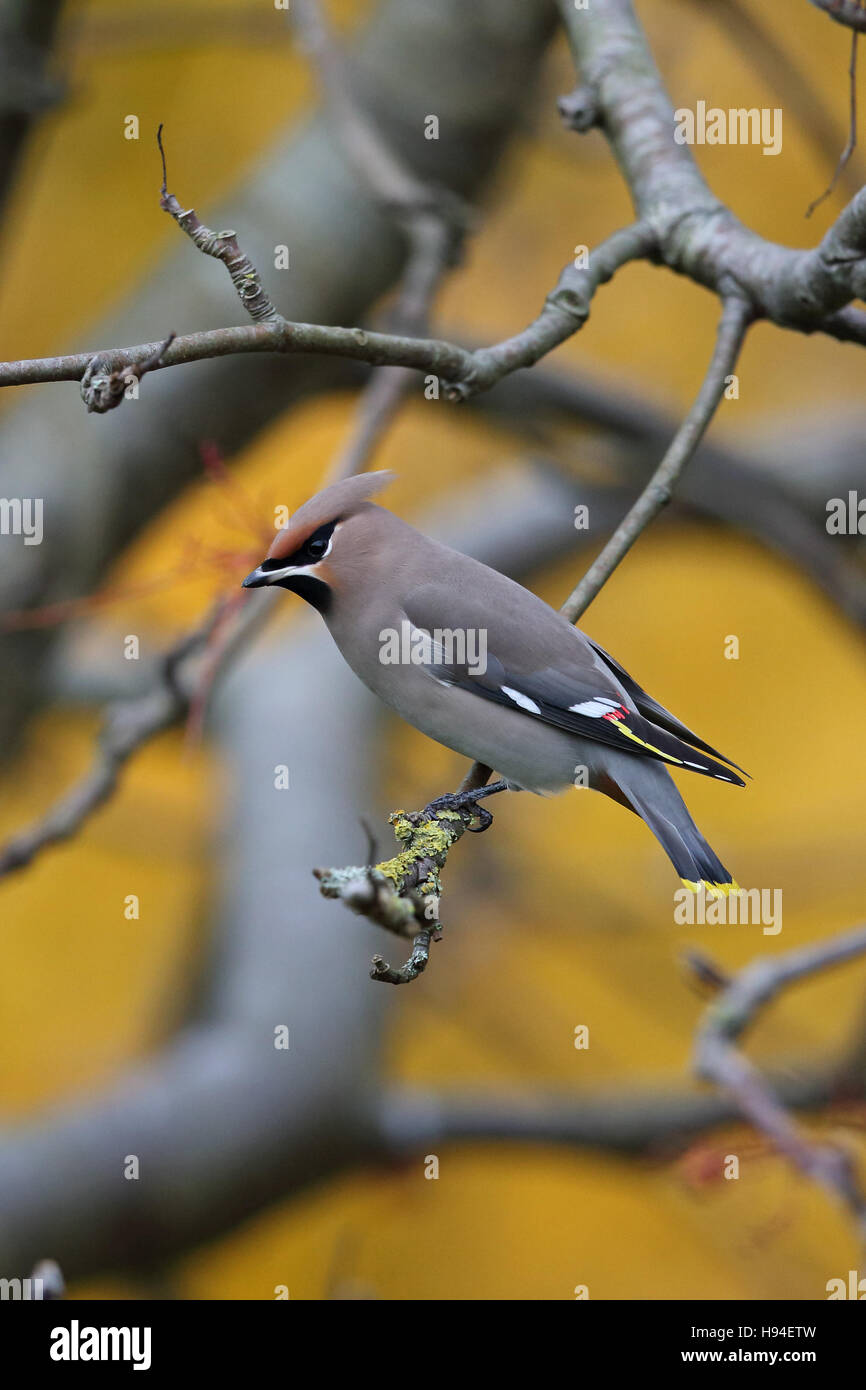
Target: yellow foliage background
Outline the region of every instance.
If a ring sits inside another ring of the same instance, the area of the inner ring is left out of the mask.
[[[449,865],[449,931],[424,980],[401,993],[388,1049],[394,1078],[436,1084],[613,1086],[685,1078],[702,1002],[676,964],[684,946],[702,944],[727,968],[852,926],[862,914],[866,669],[858,636],[804,577],[751,542],[696,523],[648,533],[595,602],[584,624],[649,690],[754,774],[745,793],[695,778],[684,788],[696,819],[743,885],[772,884],[784,890],[784,932],[766,939],[754,927],[682,928],[671,925],[671,868],[644,826],[602,798],[512,799],[485,840],[464,844]],[[858,1263],[849,1224],[827,1197],[739,1133],[706,1140],[716,1153],[744,1152],[741,1181],[694,1183],[684,1163],[632,1163],[607,1156],[493,1146],[444,1152],[439,1182],[419,1182],[417,1170],[353,1175],[270,1211],[176,1265],[170,1283],[181,1298],[270,1298],[281,1283],[298,1299],[354,1294],[385,1299],[570,1298],[579,1283],[595,1298],[822,1298],[826,1281]],[[161,119],[171,133],[171,185],[206,217],[284,124],[309,110],[312,86],[304,63],[287,42],[236,42],[206,16],[261,12],[255,0],[200,4],[201,24],[176,42],[123,41],[123,26],[171,30],[172,0],[122,7],[98,0],[70,6],[71,96],[38,130],[15,201],[0,293],[2,357],[35,356],[89,343],[88,326],[180,237],[158,206],[158,164],[150,132]],[[4,966],[0,976],[0,1100],[8,1118],[101,1084],[162,1043],[175,1024],[186,978],[197,953],[219,767],[209,749],[189,750],[179,732],[161,738],[134,760],[119,793],[78,838],[2,885]],[[562,43],[549,55],[538,124],[512,147],[481,230],[441,297],[438,322],[477,341],[494,341],[530,321],[576,243],[593,244],[629,217],[627,194],[602,139],[560,131],[552,98],[574,84]],[[713,296],[657,268],[632,266],[598,294],[588,328],[557,352],[557,365],[606,375],[680,411],[690,401],[711,344],[718,308]],[[752,421],[786,413],[853,400],[862,389],[863,359],[856,349],[757,326],[742,357],[740,400],[722,405],[715,435],[748,442]],[[749,226],[786,244],[813,244],[842,203],[836,195],[807,224],[802,212],[830,175],[787,106],[782,155],[707,147],[696,152],[711,184]],[[461,411],[410,405],[375,459],[400,474],[387,504],[411,519],[468,475],[481,476],[515,451],[514,440]],[[648,0],[639,7],[676,105],[776,106],[779,100],[702,4]],[[274,425],[231,465],[267,521],[273,497],[294,506],[316,488],[350,420],[351,401],[333,396],[302,407]],[[749,1042],[757,1057],[817,1061],[845,1045],[861,1014],[866,969],[857,964],[797,989],[766,1014]],[[206,483],[194,486],[130,547],[108,582],[124,590],[174,570],[191,535],[255,553],[259,542]],[[2,833],[31,820],[87,765],[96,718],[62,712],[41,716],[2,797]],[[796,26],[784,6],[759,6],[781,44],[812,72],[845,135],[847,34],[804,5]],[[207,567],[100,617],[161,647],[195,620],[224,580]],[[397,805],[421,804],[460,777],[459,759],[394,725],[388,788]],[[537,575],[536,589],[557,604],[576,580],[575,563]],[[118,1280],[74,1288],[79,1295],[137,1296],[148,1290]],[[133,882],[148,910],[140,923],[125,922],[121,905]],[[368,7],[342,2],[332,12],[351,27]],[[141,141],[121,138],[127,112],[141,117]],[[591,1027],[590,1050],[573,1049],[575,1024]],[[722,658],[727,634],[740,637],[740,660]],[[846,1122],[846,1140],[866,1156],[860,1127]],[[239,318],[226,284],[226,323]]]

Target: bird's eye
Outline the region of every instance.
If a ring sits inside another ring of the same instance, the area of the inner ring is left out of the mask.
[[[309,555],[315,559],[321,558],[326,552],[328,547],[328,540],[322,537],[318,537],[310,540],[307,544],[306,549]]]

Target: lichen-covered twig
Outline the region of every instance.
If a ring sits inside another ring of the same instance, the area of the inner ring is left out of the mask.
[[[375,955],[372,960],[370,974],[372,979],[397,985],[410,982],[423,972],[428,962],[431,941],[437,939],[442,934],[423,927],[414,938],[412,951],[403,966],[394,968],[380,955]]]
[[[452,847],[465,833],[479,809],[470,802],[457,809],[442,807],[417,813],[395,812],[390,817],[395,836],[402,847],[394,857],[374,865],[313,870],[324,896],[340,900],[353,911],[396,935],[407,939],[414,938],[411,957],[401,969],[394,970],[379,956],[374,957],[371,978],[395,984],[411,981],[425,968],[431,942],[441,935],[439,908],[442,889],[440,876]]]

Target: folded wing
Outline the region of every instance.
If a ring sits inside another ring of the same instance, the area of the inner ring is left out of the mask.
[[[463,599],[461,617],[475,618],[475,644],[467,639],[467,629],[447,623],[448,594],[435,585],[419,590],[404,607],[424,659],[419,662],[433,679],[557,728],[626,751],[741,786],[742,779],[722,763],[727,761],[655,701],[606,653],[526,591],[516,588],[515,604],[523,605],[522,594],[533,603],[519,619],[499,611],[493,614],[470,599]],[[483,632],[484,644],[476,639]]]

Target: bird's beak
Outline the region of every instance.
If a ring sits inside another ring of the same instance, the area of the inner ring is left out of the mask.
[[[271,581],[272,575],[265,571],[260,567],[256,567],[242,582],[242,586],[246,589],[265,586]]]

